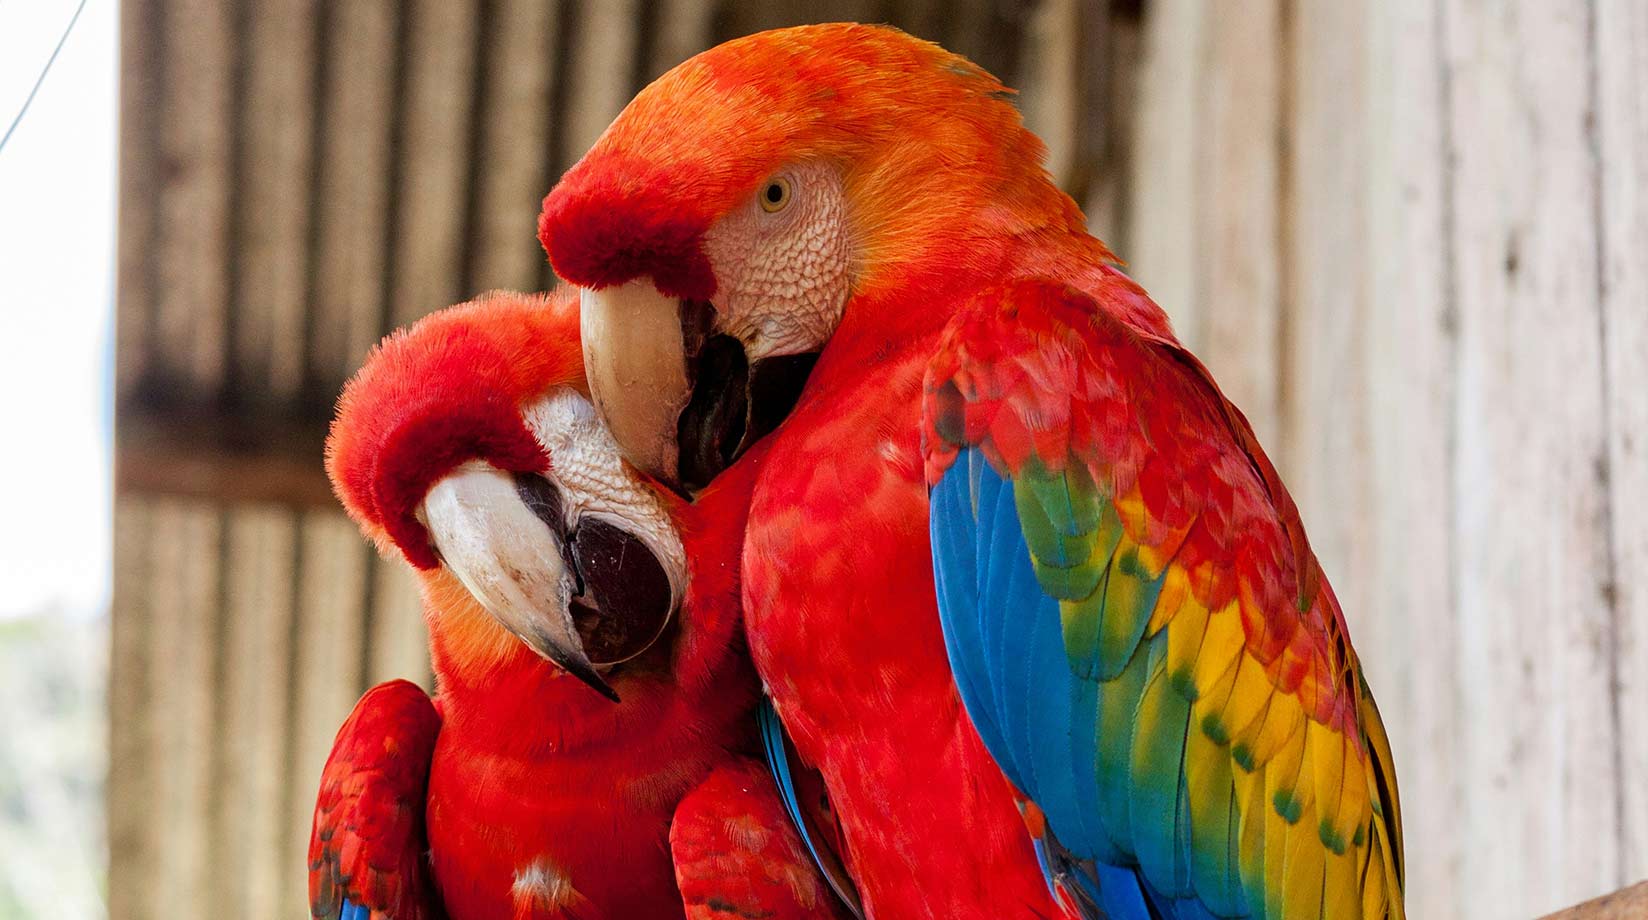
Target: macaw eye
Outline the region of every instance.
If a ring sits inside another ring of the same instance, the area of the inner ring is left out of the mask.
[[[791,197],[791,185],[787,179],[780,177],[775,177],[768,182],[761,191],[759,200],[764,211],[771,213],[776,213],[783,210],[789,204]]]

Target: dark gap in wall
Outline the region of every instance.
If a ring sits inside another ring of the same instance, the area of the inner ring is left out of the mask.
[[[545,195],[552,188],[566,168],[565,133],[562,129],[571,101],[570,74],[570,62],[575,35],[579,25],[580,17],[574,8],[576,0],[559,0],[556,5],[556,23],[548,50],[552,64],[551,93],[543,158],[544,170],[547,180],[544,184]],[[558,283],[546,255],[540,265],[540,290],[548,290]]]
[[[228,181],[224,245],[225,299],[223,338],[221,342],[223,366],[215,401],[226,412],[243,407],[249,383],[267,374],[267,354],[258,356],[261,367],[255,369],[243,362],[239,341],[242,335],[243,293],[243,248],[246,244],[243,220],[245,205],[245,171],[248,123],[248,87],[251,66],[250,7],[246,0],[236,0],[230,9],[229,144],[227,171]]]
[[[652,73],[652,63],[658,42],[659,14],[659,3],[644,2],[640,5],[635,23],[636,39],[629,82],[632,96],[646,86],[657,74]]]
[[[387,189],[385,209],[382,270],[377,335],[385,335],[395,324],[394,298],[396,293],[395,279],[399,267],[400,205],[401,187],[405,171],[408,86],[411,58],[411,15],[405,4],[396,4],[390,133],[387,155],[388,161],[384,179]]]
[[[1108,0],[1079,0],[1076,11],[1077,46],[1074,58],[1075,116],[1071,174],[1063,178],[1064,190],[1085,209],[1101,180],[1102,173],[1110,161],[1112,138],[1116,134],[1114,122],[1117,111],[1112,94],[1113,82],[1110,69],[1113,28]]]
[[[163,64],[170,52],[160,4],[152,1],[144,7],[146,14],[131,29],[139,33],[133,42],[122,42],[122,55],[134,50],[129,44],[149,49],[140,59],[144,65],[136,75],[142,86],[133,92],[148,101],[139,107],[142,112],[141,129],[131,141],[142,148],[140,155],[152,170],[141,185],[143,225],[140,238],[121,240],[123,248],[142,244],[146,250],[159,237],[161,192],[165,177],[173,171],[160,142],[160,116],[172,103]],[[138,261],[136,285],[141,289],[141,303],[145,313],[144,355],[138,372],[134,377],[137,386],[157,375],[164,362],[158,334],[161,314],[159,299],[160,281],[158,259],[143,258]],[[131,165],[130,151],[122,150],[121,166],[122,172]],[[131,118],[131,111],[123,97],[121,121]],[[133,71],[123,66],[122,81],[129,78]],[[122,10],[122,19],[132,15],[129,7]],[[122,183],[122,195],[129,189]]]
[[[471,66],[471,90],[468,110],[466,170],[457,285],[458,297],[468,298],[477,293],[473,288],[477,274],[479,235],[479,225],[481,217],[482,157],[487,116],[490,112],[491,76],[487,63],[489,45],[498,15],[498,0],[478,0]]]
[[[321,257],[321,217],[324,189],[326,142],[325,126],[330,113],[329,99],[333,80],[331,60],[334,49],[332,37],[337,27],[338,7],[332,4],[320,4],[313,21],[314,76],[311,86],[311,105],[309,183],[305,238],[304,305],[300,320],[302,347],[299,366],[299,387],[296,403],[303,415],[329,418],[332,402],[336,398],[335,381],[324,379],[322,370],[316,366],[315,356],[320,344],[318,316],[321,309],[319,281]]]
[[[228,505],[218,505],[217,510],[216,582],[211,616],[209,649],[212,653],[209,708],[209,723],[220,738],[229,731],[244,730],[248,727],[225,725],[230,711],[227,689],[229,679],[228,630],[229,611],[232,597],[230,578],[232,549],[231,538],[233,512]],[[211,743],[211,755],[206,765],[207,784],[206,835],[209,853],[223,853],[228,843],[221,814],[233,804],[225,796],[227,778],[224,759],[228,747],[220,743]],[[212,873],[213,880],[222,884],[221,873]]]
[[[163,12],[159,3],[147,3],[137,13],[131,3],[122,10],[120,146],[120,221],[124,224],[128,210],[142,215],[138,227],[120,227],[122,253],[140,245],[149,254],[161,231],[161,189],[175,168],[161,144],[160,118],[172,102],[163,66],[169,52]],[[165,389],[165,361],[158,334],[161,320],[159,259],[146,254],[130,269],[121,268],[116,310],[131,309],[134,298],[142,310],[143,352],[130,384],[130,392]],[[141,182],[133,183],[127,174],[136,171],[139,163],[147,168]],[[131,191],[142,197],[139,207],[126,198]]]

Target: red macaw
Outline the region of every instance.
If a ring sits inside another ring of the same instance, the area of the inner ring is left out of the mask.
[[[742,559],[745,620],[753,658],[801,757],[820,769],[844,830],[847,863],[872,918],[1050,917],[1056,910],[1115,919],[1402,917],[1400,834],[1388,746],[1334,600],[1283,485],[1243,419],[1045,172],[1043,144],[1024,128],[1003,84],[965,59],[891,29],[837,23],[756,34],[697,55],[643,90],[545,200],[539,233],[558,275],[584,288],[582,324],[593,397],[632,463],[687,492],[747,470],[762,445]]]
[[[386,340],[344,392],[328,446],[328,472],[351,515],[382,548],[397,547],[421,577],[438,694],[434,699],[404,680],[369,690],[342,727],[323,775],[310,849],[310,899],[315,917],[366,919],[725,917],[735,915],[816,920],[837,916],[835,903],[791,826],[767,770],[740,752],[757,750],[754,676],[739,638],[737,554],[751,487],[730,478],[689,506],[627,469],[585,396],[574,293],[545,296],[497,294],[441,312]]]

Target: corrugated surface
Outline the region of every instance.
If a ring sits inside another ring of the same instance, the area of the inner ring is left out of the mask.
[[[318,439],[339,386],[386,329],[482,289],[543,287],[551,279],[533,232],[540,197],[643,82],[712,41],[811,18],[888,20],[972,56],[1020,88],[1025,115],[1050,143],[1050,165],[1250,416],[1287,475],[1342,600],[1393,733],[1406,808],[1413,916],[1529,916],[1648,875],[1648,825],[1623,818],[1648,808],[1648,648],[1648,170],[1648,12],[1623,2],[1477,4],[1454,0],[1222,3],[1204,0],[1044,0],[1040,3],[423,0],[125,1],[118,383],[121,439],[113,644],[110,904],[112,917],[300,916],[310,801],[334,728],[366,685],[396,675],[428,680],[415,588],[400,566],[379,560],[324,497]]]

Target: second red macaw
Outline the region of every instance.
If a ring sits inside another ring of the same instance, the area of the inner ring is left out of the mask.
[[[1059,908],[1112,920],[1401,917],[1400,829],[1389,749],[1334,600],[1284,486],[1244,420],[1045,172],[1042,144],[1024,128],[1003,84],[964,59],[890,29],[840,24],[761,33],[691,58],[640,93],[546,200],[539,231],[557,274],[584,288],[583,338],[595,401],[633,463],[688,492],[748,471],[761,449],[742,563],[750,650],[801,756],[819,767],[842,820],[848,862],[872,918],[1052,917]]]
[[[396,549],[419,571],[438,691],[434,699],[404,680],[377,686],[364,697],[340,732],[323,775],[311,844],[310,895],[314,917],[348,920],[722,918],[737,916],[822,920],[838,916],[837,907],[790,824],[766,768],[754,760],[756,683],[739,638],[738,552],[750,487],[730,479],[689,506],[627,468],[586,398],[574,294],[567,291],[547,297],[498,294],[436,314],[382,345],[344,393],[329,445],[328,470],[351,515],[385,550]]]

